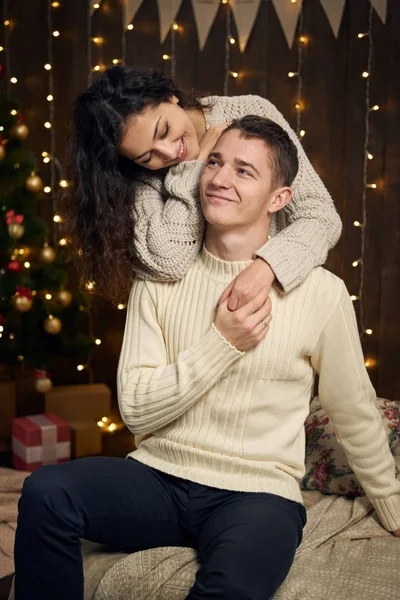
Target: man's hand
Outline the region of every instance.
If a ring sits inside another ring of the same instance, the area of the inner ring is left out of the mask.
[[[226,340],[240,351],[245,352],[258,344],[265,336],[269,328],[269,324],[272,319],[271,312],[271,301],[268,295],[268,292],[264,287],[253,300],[249,302],[242,308],[235,311],[229,311],[226,300],[219,305],[216,315],[214,325]]]
[[[400,529],[398,529],[392,532],[394,536],[395,536],[400,538]]]
[[[221,303],[228,299],[228,310],[234,311],[243,307],[250,301],[253,300],[262,289],[266,290],[268,294],[275,279],[275,275],[268,263],[261,258],[257,258],[252,264],[241,272],[231,283],[221,296],[219,303]]]

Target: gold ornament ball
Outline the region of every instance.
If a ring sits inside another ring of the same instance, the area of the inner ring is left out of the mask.
[[[37,391],[41,393],[44,393],[48,392],[52,389],[53,385],[51,379],[47,378],[48,377],[44,377],[36,380],[35,385]]]
[[[12,128],[11,133],[12,137],[15,139],[22,141],[26,139],[28,137],[29,133],[29,128],[23,123],[19,123]]]
[[[55,317],[51,318],[47,318],[44,322],[44,330],[48,333],[52,335],[57,335],[55,334],[61,333],[60,332],[62,328],[62,324],[61,320]]]
[[[8,227],[8,232],[10,236],[14,239],[20,239],[24,234],[25,230],[23,225],[18,223],[11,223]]]
[[[33,300],[30,298],[25,297],[27,296],[16,296],[14,299],[14,305],[17,311],[24,313],[30,311],[33,305]]]
[[[61,290],[58,295],[58,299],[62,307],[66,307],[71,303],[72,299],[72,293],[67,290]]]
[[[3,160],[6,154],[4,146],[1,143],[0,145],[0,161]]]
[[[39,255],[39,260],[43,263],[49,264],[50,263],[54,261],[56,257],[56,253],[53,248],[45,244]]]
[[[29,191],[35,193],[39,192],[43,189],[44,185],[43,181],[39,176],[35,175],[31,175],[26,179],[25,184],[25,188]]]

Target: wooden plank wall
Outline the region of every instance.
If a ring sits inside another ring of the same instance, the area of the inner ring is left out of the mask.
[[[357,34],[368,29],[369,1],[347,2],[338,40],[334,38],[319,0],[304,0],[303,32],[310,40],[304,48],[303,67],[303,100],[302,127],[306,130],[304,148],[334,198],[344,226],[342,239],[330,254],[327,266],[344,279],[351,293],[358,293],[359,270],[352,267],[352,262],[360,256],[360,232],[352,223],[361,219],[362,177],[364,132],[365,81],[361,76],[367,65],[368,39],[358,39]],[[400,145],[399,101],[400,97],[400,2],[389,0],[387,22],[384,26],[374,11],[373,18],[373,61],[371,83],[371,103],[382,107],[371,119],[370,151],[375,157],[368,166],[371,180],[380,182],[378,189],[369,191],[367,196],[368,214],[365,263],[365,322],[374,332],[364,340],[365,353],[377,361],[376,367],[369,372],[380,396],[400,399],[400,320],[398,315],[400,282]],[[275,103],[291,124],[295,126],[296,80],[288,78],[287,72],[296,71],[297,59],[296,43],[290,51],[271,2],[264,0],[245,53],[241,54],[237,44],[231,47],[231,69],[242,73],[238,79],[229,79],[229,94],[260,94]],[[22,101],[31,132],[28,145],[39,154],[48,147],[48,135],[42,126],[47,117],[47,73],[43,67],[47,60],[47,0],[31,2],[9,0],[9,17],[15,22],[10,43],[11,72],[20,79],[15,91]],[[87,9],[84,0],[61,0],[61,7],[53,11],[54,29],[60,29],[60,37],[53,40],[54,60],[57,155],[63,157],[67,133],[68,115],[73,98],[86,87],[88,78],[87,39]],[[221,5],[204,50],[199,52],[191,1],[183,0],[177,20],[181,28],[176,35],[176,78],[182,86],[206,93],[222,94],[225,74],[224,55],[227,5]],[[127,63],[131,65],[149,65],[169,69],[171,64],[162,60],[162,54],[170,52],[171,36],[160,46],[156,0],[145,0],[137,13],[134,30],[127,33]],[[95,332],[104,342],[95,352],[94,365],[96,379],[108,383],[115,391],[115,376],[124,323],[124,313],[99,300],[94,303]],[[104,45],[98,47],[93,44],[93,63],[109,64],[121,55],[121,4],[116,0],[104,0],[92,20],[92,33],[105,39]],[[85,382],[85,375],[71,371],[63,380]],[[43,215],[51,219],[49,207],[44,204],[41,209]],[[235,23],[232,19],[232,35],[236,37]],[[43,164],[42,175],[47,178],[46,168]]]

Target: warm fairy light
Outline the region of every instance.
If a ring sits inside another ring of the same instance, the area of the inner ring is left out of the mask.
[[[132,24],[130,24],[127,26],[127,30],[132,30],[134,29],[134,25]]]
[[[162,56],[163,60],[170,60],[171,58],[171,56],[167,54],[163,54]]]
[[[51,70],[52,68],[51,64],[47,63],[44,65],[44,69],[47,70]]]
[[[292,5],[293,4],[297,3],[297,0],[291,0]]]
[[[106,423],[110,420],[106,417],[102,417],[102,422],[104,423]]]
[[[93,290],[95,286],[95,282],[91,281],[90,281],[85,284],[85,288],[89,291]]]
[[[366,33],[359,33],[357,37],[360,39],[361,39],[368,36],[370,34]]]
[[[365,360],[365,364],[366,368],[374,368],[378,362],[373,358],[370,357]]]
[[[121,303],[120,304],[119,303],[117,307],[119,310],[123,310],[126,306],[126,305]]]
[[[17,115],[17,111],[14,109],[13,108],[10,112],[10,114],[14,116]]]
[[[101,345],[102,341],[101,343],[101,339],[96,339],[95,342],[96,345]]]
[[[179,27],[177,23],[174,23],[172,27],[175,31],[179,29]]]
[[[31,265],[30,264],[27,260],[24,264],[24,267],[28,269],[28,267],[29,269]]]
[[[57,8],[60,7],[60,2],[56,1],[54,1],[53,3],[52,1],[52,6],[53,8]]]
[[[59,182],[59,186],[63,188],[67,188],[69,185],[68,181],[64,179],[61,179]]]
[[[55,32],[54,30],[52,35],[55,37],[59,37],[60,36],[60,32],[56,30]]]
[[[370,74],[368,73],[370,72],[365,71],[362,73],[362,77],[364,78],[368,78]]]
[[[85,367],[84,365],[80,364],[78,365],[77,366],[77,370],[79,371],[83,371]]]
[[[299,74],[296,72],[288,72],[288,77],[291,78],[295,77],[295,76]]]
[[[230,74],[233,78],[237,78],[239,75],[239,73],[234,71],[231,71],[229,72]]]
[[[113,431],[117,429],[117,427],[115,423],[111,423],[108,427],[109,432],[110,431]]]
[[[104,423],[102,421],[98,421],[97,424],[99,427],[104,427]]]
[[[32,290],[31,294],[33,295],[31,296],[36,296],[37,295],[37,291],[36,290]]]
[[[48,319],[50,320],[54,319],[54,317],[51,313],[49,316],[48,314]]]
[[[44,151],[42,153],[42,157],[47,157],[48,156],[48,152]]]
[[[55,214],[53,217],[53,221],[56,223],[58,223],[62,222],[62,218],[60,214]]]
[[[308,43],[309,39],[307,36],[300,36],[299,40],[300,40],[301,43],[306,44]]]
[[[50,129],[52,125],[50,125],[52,124],[48,121],[44,123],[44,127],[48,129]]]
[[[10,25],[10,21],[9,20],[5,20],[4,23],[4,25],[8,27]]]
[[[367,154],[367,158],[370,160],[371,160],[373,159],[373,155],[372,154],[368,152]]]
[[[353,261],[352,266],[355,267],[359,266],[359,265],[361,261],[360,258],[359,260]]]
[[[66,238],[61,238],[58,243],[59,243],[60,246],[66,246],[67,244],[68,243]]]
[[[368,328],[368,329],[365,330],[365,333],[368,335],[372,335],[373,331],[373,330]]]
[[[16,337],[15,336],[12,332],[9,336],[9,339],[12,340]]]
[[[236,40],[232,37],[231,36],[229,40],[230,44],[234,45],[236,41],[234,41]]]
[[[227,4],[228,2],[228,0],[222,0],[222,4]]]
[[[299,133],[300,137],[304,137],[306,133],[304,129],[301,129]]]
[[[354,220],[354,226],[357,227],[362,227],[362,224],[360,222],[356,220],[355,222]]]
[[[53,95],[49,94],[47,97],[47,101],[49,101],[49,102],[53,101],[54,98]]]
[[[50,156],[49,158],[48,156],[44,158],[43,161],[45,163],[49,163],[50,161]]]
[[[48,292],[45,296],[46,301],[47,300],[51,300],[52,299],[52,295],[49,293]]]
[[[359,299],[359,296],[355,295],[351,295],[351,299],[353,302]]]
[[[2,46],[0,46],[0,51],[1,53],[4,49],[4,47]]]
[[[3,332],[4,330],[4,328],[1,324],[0,326],[0,332]]]
[[[101,66],[99,65],[97,65],[93,67],[94,72],[95,71],[99,71],[101,70]]]
[[[16,84],[18,81],[19,80],[15,77],[12,77],[10,80],[11,83]]]
[[[104,38],[100,37],[96,37],[92,38],[92,40],[95,44],[100,45],[104,43]]]
[[[375,189],[377,188],[377,184],[375,183],[371,183],[373,184],[367,184],[367,186],[366,187],[371,189]]]
[[[21,255],[25,254],[25,250],[24,248],[20,248],[19,250],[18,248],[18,254]]]
[[[113,64],[116,65],[120,63],[121,61],[121,59],[114,58],[112,61]]]
[[[300,110],[301,107],[299,103],[296,103],[295,105],[295,109],[298,110]]]
[[[373,111],[378,111],[380,107],[378,106],[380,105],[375,105],[371,107],[370,110]]]
[[[100,4],[99,3],[95,3],[93,6],[94,9],[96,10],[100,8]]]
[[[51,192],[51,188],[50,186],[46,186],[44,189],[45,194],[46,193],[50,193]]]
[[[25,358],[21,355],[17,355],[19,356],[17,357],[20,362],[22,362],[24,359]]]

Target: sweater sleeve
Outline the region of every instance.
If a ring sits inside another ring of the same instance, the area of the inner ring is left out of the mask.
[[[376,406],[376,395],[366,370],[352,302],[343,283],[343,291],[340,300],[323,332],[311,357],[313,367],[319,374],[319,396],[322,404],[329,416],[338,440],[345,452],[348,462],[375,508],[384,527],[390,531],[400,528],[400,482],[396,479],[394,458],[391,453],[381,416]]]
[[[136,435],[143,435],[154,431],[172,422],[184,413],[207,393],[224,375],[231,364],[238,360],[243,354],[225,340],[214,325],[193,345],[178,354],[175,362],[168,364],[166,349],[162,331],[158,321],[154,286],[158,285],[138,279],[134,281],[128,305],[126,323],[118,370],[118,399],[121,416],[128,428]]]
[[[305,153],[302,145],[296,135],[282,115],[272,103],[258,96],[248,96],[247,114],[255,114],[266,117],[277,123],[287,132],[297,148],[299,164],[298,172],[292,186],[292,200],[284,209],[286,227],[276,235],[269,239],[265,245],[257,251],[257,255],[265,260],[271,267],[275,274],[278,281],[284,292],[289,292],[303,281],[313,268],[323,264],[326,260],[329,249],[335,246],[340,236],[342,228],[341,220],[336,210],[330,194],[315,171]]]
[[[133,212],[134,226],[134,235],[133,248],[135,259],[135,272],[145,279],[158,280],[177,280],[184,276],[198,255],[203,241],[204,231],[204,222],[199,199],[199,178],[205,163],[201,161],[195,160],[181,163],[169,169],[164,181],[157,175],[144,175],[135,183]]]

